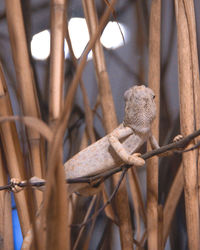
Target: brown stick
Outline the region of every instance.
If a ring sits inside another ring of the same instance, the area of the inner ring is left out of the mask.
[[[172,184],[168,195],[164,206],[163,213],[163,246],[165,246],[166,241],[169,234],[170,228],[174,213],[178,203],[180,197],[183,190],[184,183],[183,174],[183,168],[182,163],[179,168]]]
[[[6,14],[11,45],[12,53],[16,74],[18,84],[20,88],[20,95],[24,114],[30,116],[39,117],[40,114],[37,97],[35,91],[35,86],[32,69],[30,63],[24,26],[22,13],[20,0],[13,1],[11,0],[6,0]],[[35,131],[31,129],[27,129],[30,148],[31,158],[33,169],[33,174],[38,176],[42,178],[42,169],[43,169],[41,156],[40,153],[41,147],[40,135]],[[36,194],[38,208],[43,196],[39,193]]]
[[[49,119],[51,123],[55,121],[59,118],[61,112],[63,101],[63,89],[64,73],[63,75],[64,67],[64,44],[66,16],[66,1],[58,0],[52,0],[51,3],[51,42],[50,65],[50,84],[49,107]]]
[[[149,46],[149,74],[148,78],[149,82],[149,87],[152,88],[155,93],[156,97],[157,116],[153,124],[152,128],[152,132],[157,140],[159,141],[159,128],[160,106],[160,36],[161,30],[160,32],[161,22],[161,0],[153,0],[151,6],[150,23]],[[148,250],[158,250],[158,210],[157,212],[158,206],[158,158],[152,158],[147,161],[147,223],[148,245]],[[150,145],[148,143],[147,149],[150,149]]]
[[[46,248],[50,250],[56,249],[70,249],[70,244],[69,231],[67,228],[69,218],[68,215],[68,208],[67,191],[65,185],[65,177],[64,169],[62,163],[62,149],[59,147],[55,156],[55,166],[57,167],[54,173],[55,174],[54,181],[54,188],[52,189],[52,193],[45,193],[49,200],[48,206],[42,211],[44,212],[43,216],[46,220],[47,227],[46,242]],[[56,128],[57,121],[59,121],[60,115],[62,111],[63,95],[63,82],[64,60],[64,44],[66,9],[66,0],[51,0],[51,50],[50,73],[50,96],[49,100],[50,108],[50,121],[53,128]]]
[[[12,219],[12,214],[11,201],[11,197],[8,191],[2,191],[4,192],[0,193],[0,236],[1,240],[0,245],[0,249],[8,249],[13,250],[13,238]],[[3,164],[1,148],[0,150],[0,185],[5,185],[7,181],[7,176],[6,174],[5,167]]]
[[[195,96],[193,81],[194,83],[193,75],[193,71],[194,67],[192,61],[191,44],[190,39],[191,35],[191,31],[189,28],[188,19],[193,17],[186,15],[185,1],[181,0],[175,2],[177,23],[178,37],[178,55],[179,77],[180,106],[181,133],[184,135],[191,133],[195,126],[195,105],[194,94]],[[196,152],[191,151],[184,155],[183,156],[184,189],[185,194],[186,216],[187,227],[188,237],[189,249],[195,250],[199,249],[199,207],[198,198],[197,167],[197,157]],[[190,146],[194,146],[192,142]]]
[[[186,1],[184,0],[185,12],[187,18],[189,34],[190,34],[189,38],[190,42],[192,70],[193,80],[193,90],[194,100],[195,120],[195,128],[196,128],[200,127],[200,88],[199,67],[198,56],[197,45],[196,28],[195,17],[194,4],[193,0]],[[198,186],[200,182],[200,152],[198,151],[197,150],[198,158]],[[199,202],[200,200],[200,189],[198,189],[198,190]]]
[[[89,176],[70,179],[66,179],[66,183],[70,184],[77,183],[87,183],[92,185],[90,186],[97,186],[108,178],[112,176],[112,175],[122,171],[124,167],[128,169],[134,166],[132,165],[123,165],[104,172],[93,176]],[[198,130],[179,141],[160,147],[159,149],[153,150],[142,155],[140,156],[145,160],[146,160],[154,156],[162,154],[171,150],[183,148],[189,144],[194,138],[200,135],[200,130]],[[39,187],[45,185],[46,181],[40,181],[42,182],[26,183],[21,182],[23,183],[16,184],[21,187],[25,187],[29,185]],[[0,190],[9,189],[13,188],[12,187],[12,183],[9,184],[5,186],[1,187],[0,186]],[[185,152],[185,150],[181,151],[177,151],[178,153]],[[190,149],[193,150],[193,148]],[[143,207],[142,210],[144,210]]]
[[[110,84],[103,51],[103,48],[99,39],[98,38],[93,49],[93,54],[98,85],[100,96],[102,112],[103,112],[103,121],[105,129],[107,133],[111,132],[117,125],[117,119],[113,99]],[[119,218],[119,227],[120,231],[121,245],[122,249],[133,249],[133,241],[132,232],[130,211],[129,206],[128,197],[126,189],[125,182],[123,181],[116,196],[115,202],[116,206],[117,213]],[[98,21],[97,14],[95,6],[94,1],[83,0],[83,6],[86,19],[90,35],[91,36],[95,33],[98,28]],[[119,175],[115,175],[113,180],[116,186],[120,179]]]
[[[4,151],[8,170],[10,177],[15,177],[21,179],[26,178],[25,170],[23,162],[23,158],[18,137],[17,132],[15,125],[7,122],[8,123],[1,124],[0,129],[0,133]],[[22,229],[22,234],[25,235],[30,226],[30,221],[28,205],[27,200],[27,193],[23,191],[19,194],[15,194],[15,199],[19,216],[20,222]],[[9,95],[7,89],[3,72],[0,64],[0,108],[0,116],[12,115],[12,109]]]

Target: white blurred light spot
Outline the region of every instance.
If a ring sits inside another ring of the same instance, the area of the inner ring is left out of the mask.
[[[71,41],[76,58],[80,58],[89,40],[89,34],[85,18],[71,18],[68,25]],[[120,24],[120,22],[118,27],[117,22],[109,22],[104,30],[100,40],[103,46],[109,49],[115,49],[119,47],[124,45],[122,34],[123,34],[125,41],[129,41],[128,40],[129,33],[125,25]],[[50,33],[48,29],[34,35],[31,42],[31,52],[33,57],[38,60],[45,60],[49,57],[50,51]],[[64,50],[65,48],[65,58],[69,57],[69,52],[67,44],[65,39]],[[90,52],[88,56],[88,60],[92,58],[92,52]],[[119,26],[121,27],[122,35],[120,31]]]
[[[89,34],[85,18],[71,18],[69,21],[68,27],[71,41],[74,53],[77,59],[78,58],[82,55],[82,54],[89,40]],[[92,57],[92,53],[91,51],[88,55],[88,59],[91,59]]]
[[[117,25],[117,22],[112,22],[110,21],[105,28],[101,37],[100,40],[103,46],[109,49],[115,49],[124,45],[123,36],[124,38],[124,40],[127,41],[128,39],[128,35],[127,28],[123,25],[119,23]],[[119,27],[120,25],[120,29]],[[121,28],[121,32],[120,30]]]
[[[38,60],[43,60],[47,59],[50,53],[50,32],[48,30],[44,30],[44,31],[38,33],[33,36],[31,43],[31,52],[33,57]]]

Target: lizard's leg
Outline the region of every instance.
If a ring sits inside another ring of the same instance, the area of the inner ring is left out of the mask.
[[[152,134],[149,138],[151,146],[153,150],[156,149],[160,148],[160,147],[156,139]],[[170,150],[172,151],[168,151],[160,154],[159,156],[168,156],[172,154],[174,150]],[[178,135],[174,137],[173,142],[176,142],[182,139],[183,137],[182,135]]]
[[[139,153],[135,153],[131,155],[127,153],[127,152],[123,146],[120,142],[119,139],[123,138],[132,134],[133,133],[132,129],[128,127],[125,127],[114,131],[108,135],[108,139],[110,144],[117,154],[125,163],[139,167],[144,165],[145,163],[144,159],[141,158]]]

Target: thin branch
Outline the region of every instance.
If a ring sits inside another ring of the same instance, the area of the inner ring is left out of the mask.
[[[121,175],[117,184],[113,192],[109,198],[103,206],[93,214],[91,218],[89,218],[86,222],[79,224],[72,224],[71,227],[80,227],[80,228],[84,226],[94,219],[96,217],[104,210],[107,205],[109,205],[117,192],[124,177],[128,169],[129,168],[124,167],[126,168],[123,168]]]
[[[190,151],[188,150],[193,150],[199,147],[200,146],[200,142],[199,142],[191,148],[184,150],[180,150],[183,149],[195,138],[200,135],[200,130],[197,130],[184,138],[176,142],[171,143],[154,150],[148,152],[140,156],[145,160],[146,160],[156,155],[159,155],[165,153],[169,151],[173,151],[176,153],[182,153]],[[70,179],[66,179],[66,183],[70,184],[79,183],[87,183],[91,185],[91,187],[96,187],[114,174],[115,174],[124,170],[122,169],[128,169],[134,166],[132,165],[127,165],[127,164],[112,169],[96,175],[76,178]],[[25,187],[30,186],[39,187],[44,186],[46,182],[41,180],[42,181],[34,182],[33,183],[24,181],[17,184],[9,183],[10,184],[4,186],[0,186],[0,191],[3,190],[7,189],[11,191],[15,184],[16,185],[20,187]]]

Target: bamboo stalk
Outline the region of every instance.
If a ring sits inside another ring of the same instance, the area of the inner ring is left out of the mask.
[[[48,205],[43,211],[43,216],[46,220],[47,229],[46,240],[46,249],[70,249],[70,240],[69,238],[70,232],[67,227],[69,220],[68,216],[69,212],[69,208],[67,198],[67,191],[65,183],[65,177],[64,168],[62,162],[62,151],[61,147],[57,149],[55,157],[55,164],[57,167],[55,173],[54,186],[51,194],[45,193],[49,200],[50,201]],[[49,99],[50,111],[50,122],[52,127],[56,129],[56,124],[60,116],[62,110],[63,98],[63,89],[64,55],[64,34],[65,30],[66,2],[65,0],[51,0],[51,48],[50,71],[50,95]],[[47,184],[48,182],[48,176],[47,178]]]
[[[83,71],[87,59],[87,55],[92,47],[93,47],[96,40],[99,36],[109,16],[114,5],[116,0],[111,0],[109,7],[105,11],[101,19],[100,23],[99,28],[96,32],[91,38],[85,51],[83,54],[73,79],[66,97],[63,109],[61,113],[60,118],[57,124],[55,130],[54,128],[53,143],[49,143],[49,151],[47,163],[48,164],[47,179],[45,194],[44,201],[44,207],[42,211],[43,215],[45,215],[46,211],[50,214],[47,219],[51,220],[55,218],[57,214],[53,212],[58,212],[60,211],[49,210],[49,206],[51,209],[51,203],[53,197],[54,199],[57,194],[54,187],[56,169],[63,170],[63,179],[62,183],[64,184],[64,167],[58,164],[59,162],[57,157],[58,153],[62,151],[62,142],[65,131],[68,123],[69,117],[71,110],[76,89],[78,85],[80,77]],[[55,235],[49,234],[50,239]],[[65,190],[64,185],[62,190]],[[51,212],[54,213],[55,214],[51,214]],[[64,220],[61,217],[60,219]],[[58,232],[61,229],[59,228]],[[56,226],[54,222],[55,227]]]
[[[10,177],[18,178],[23,180],[25,177],[25,173],[22,154],[21,151],[17,133],[15,125],[12,123],[6,122],[8,123],[1,124],[0,129],[0,133],[4,151],[6,159],[8,169]],[[28,230],[30,226],[30,221],[28,205],[26,195],[24,190],[22,192],[15,194],[15,199],[19,216],[20,222],[22,229],[22,234],[25,235]],[[0,107],[1,105],[0,114],[1,116],[12,115],[12,110],[10,100],[7,89],[3,73],[0,65]]]
[[[83,97],[84,106],[85,110],[86,126],[89,138],[91,142],[92,143],[94,143],[96,141],[93,127],[93,114],[89,104],[89,100],[87,94],[84,83],[81,77],[80,80],[80,85]],[[72,46],[70,37],[69,32],[68,26],[66,24],[66,38],[72,60],[75,67],[76,69],[77,67],[77,60],[74,53]]]
[[[199,69],[198,54],[197,47],[196,28],[195,17],[194,4],[193,0],[186,1],[184,0],[185,13],[187,18],[189,34],[191,35],[189,36],[190,44],[192,69],[193,85],[194,92],[193,90],[194,96],[194,100],[195,120],[195,129],[199,129],[200,127],[200,90]],[[198,183],[200,183],[200,164],[198,164]],[[200,163],[200,153],[199,149],[197,153],[198,155],[198,163]],[[198,189],[198,190],[199,202],[200,200],[200,189]],[[195,142],[196,144],[199,139],[200,138],[195,138]]]
[[[170,228],[174,213],[178,203],[180,197],[183,190],[184,183],[183,174],[183,168],[182,164],[181,164],[177,172],[173,182],[171,186],[170,190],[165,203],[163,211],[163,245],[165,245],[167,238],[169,234]]]
[[[117,119],[113,99],[107,71],[106,66],[103,50],[103,48],[99,39],[98,38],[93,49],[93,54],[98,85],[100,96],[101,104],[103,115],[103,120],[105,129],[107,133],[111,132],[115,128],[117,127]],[[131,220],[127,193],[125,179],[121,185],[116,195],[115,202],[116,200],[116,208],[119,219],[119,227],[120,231],[121,245],[122,249],[132,249],[133,247],[132,229],[131,224]],[[98,28],[98,20],[95,6],[94,1],[90,1],[82,0],[83,7],[90,35],[91,37],[95,33]],[[118,183],[120,174],[116,174],[113,179],[115,185]]]
[[[63,101],[63,89],[64,73],[63,75],[64,69],[64,38],[65,34],[66,12],[66,0],[52,0],[51,3],[51,45],[50,68],[50,84],[49,107],[49,119],[51,123],[59,118],[62,109]]]
[[[154,92],[156,96],[155,100],[157,109],[157,116],[153,123],[152,128],[152,133],[159,142],[159,128],[160,106],[160,46],[161,12],[161,0],[153,0],[151,6],[150,22],[149,45],[149,74],[148,76],[149,86]],[[154,157],[147,161],[147,223],[148,245],[148,250],[154,250],[158,249],[158,158]],[[150,150],[150,145],[148,143],[147,150]]]
[[[35,86],[32,69],[30,63],[28,52],[26,39],[24,26],[22,13],[20,0],[13,1],[11,0],[6,0],[6,14],[9,33],[11,44],[12,53],[16,74],[18,84],[20,88],[20,95],[24,114],[29,116],[40,117],[37,97],[35,91]],[[31,129],[27,129],[31,156],[32,166],[33,175],[40,177],[42,177],[42,161],[40,153],[41,153],[41,142],[39,133]],[[42,199],[42,195],[39,191],[36,195],[38,207]]]
[[[1,241],[0,242],[0,249],[8,249],[12,250],[13,248],[13,238],[12,219],[12,215],[11,200],[11,196],[9,192],[7,191],[2,191],[4,192],[0,192],[0,237]],[[7,178],[5,169],[2,158],[2,153],[0,148],[0,185],[6,185],[7,183]]]
[[[160,250],[164,250],[163,237],[163,207],[162,205],[158,205],[158,233],[159,231],[158,238],[158,249]]]
[[[133,178],[132,179],[132,175],[129,174],[128,176],[129,178],[129,182],[131,193],[133,204],[134,209],[134,213],[135,221],[136,231],[135,236],[136,234],[136,240],[139,242],[140,241],[141,233],[140,215],[139,209],[140,211],[139,201],[137,191],[136,185]]]
[[[194,18],[186,12],[185,2],[181,0],[178,1],[175,1],[175,6],[177,22],[178,40],[178,49],[179,83],[180,105],[180,112],[181,132],[183,136],[190,133],[194,129],[195,125],[195,100],[194,95],[198,94],[196,93],[194,87],[194,79],[193,70],[196,69],[196,65],[194,68],[192,57],[194,56],[191,50],[192,43],[194,45],[190,40],[191,36],[191,31],[189,27],[189,19]],[[183,155],[184,190],[185,197],[186,217],[189,249],[195,250],[199,248],[199,205],[198,201],[197,164],[197,157],[196,152],[191,151]],[[193,146],[192,142],[189,146]]]

